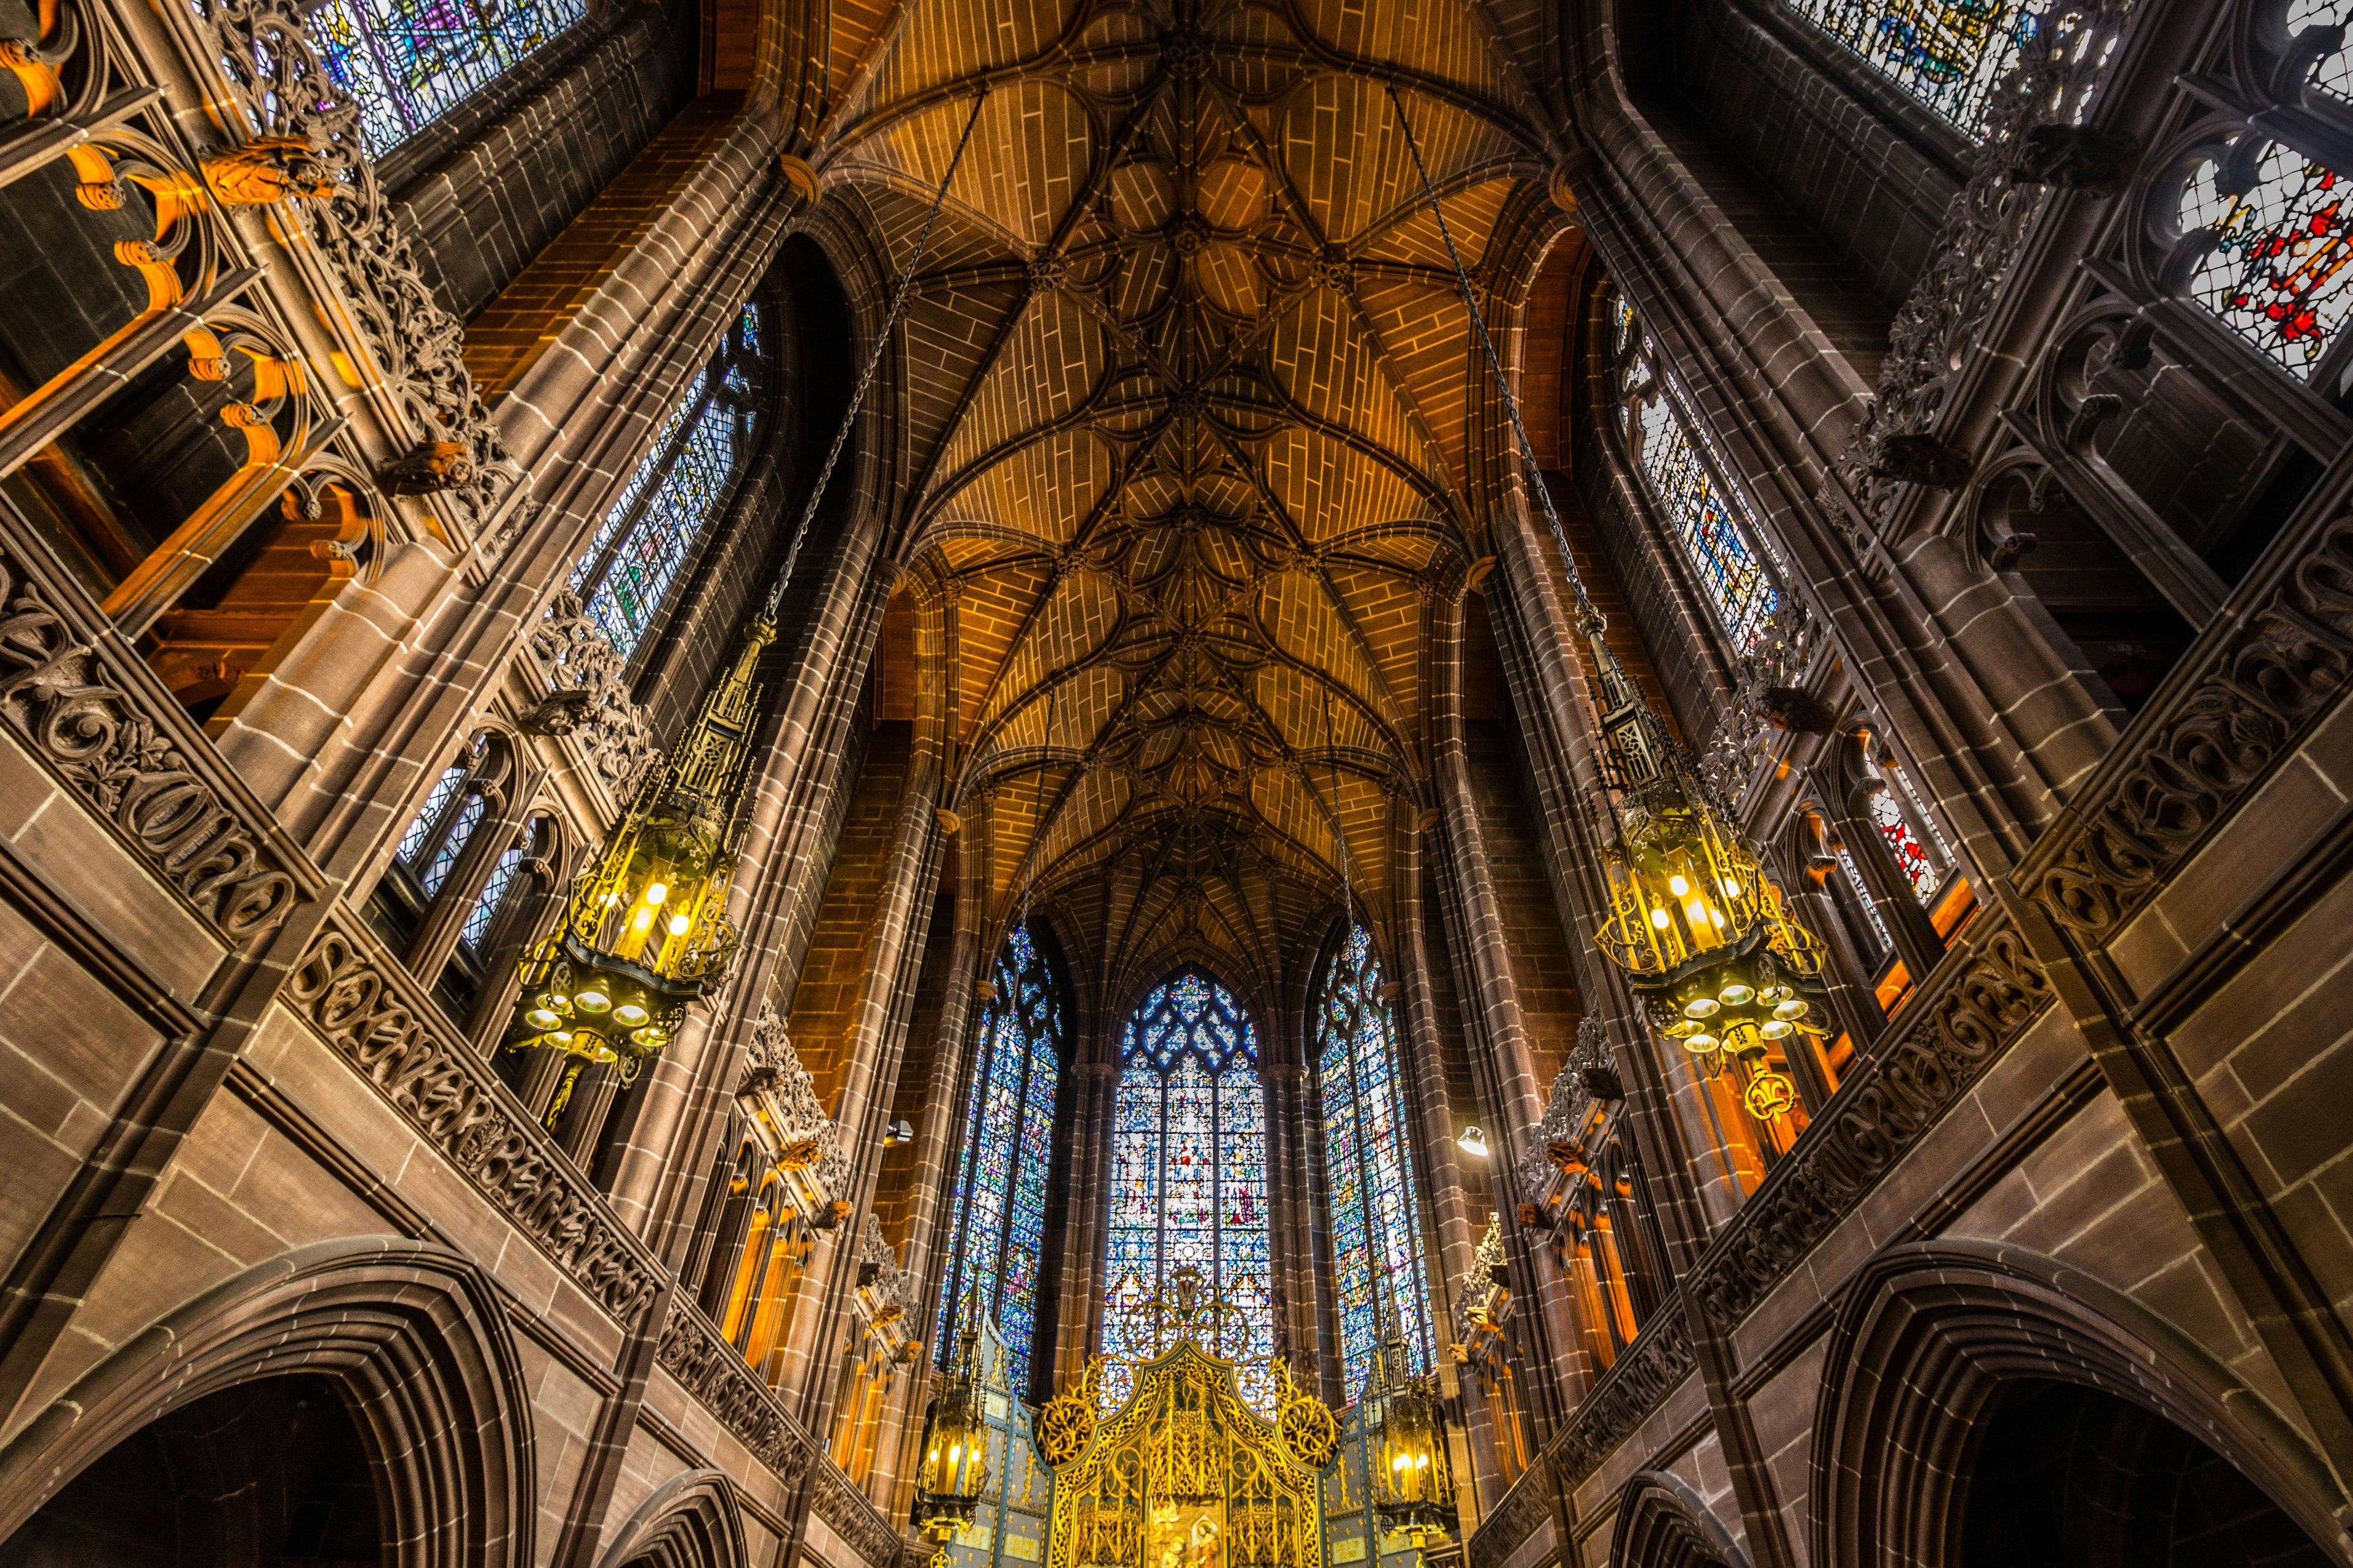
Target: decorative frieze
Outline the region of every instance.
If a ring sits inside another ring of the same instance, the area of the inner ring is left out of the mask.
[[[234,945],[278,926],[296,903],[313,895],[322,880],[290,846],[276,845],[266,811],[236,801],[225,767],[160,717],[169,694],[142,695],[105,660],[58,606],[67,594],[41,583],[16,555],[0,552],[0,713],[36,756],[142,859]]]
[[[2353,516],[2339,516],[2325,527],[2314,545],[2230,637],[2205,654],[2203,675],[2177,688],[2163,715],[2113,773],[2095,779],[2067,818],[2049,831],[2015,879],[2055,922],[2088,945],[2103,942],[2154,896],[2164,881],[2334,703],[2353,674]]]
[[[674,1297],[657,1349],[658,1363],[741,1442],[747,1450],[788,1487],[801,1479],[816,1453],[816,1445],[744,1361],[741,1352],[717,1332],[700,1310],[683,1297]]]
[[[1547,1460],[1539,1455],[1464,1544],[1464,1555],[1471,1568],[1496,1568],[1515,1554],[1546,1521],[1552,1510]]]
[[[437,1009],[369,935],[343,924],[348,916],[340,909],[298,963],[282,994],[290,1005],[430,1143],[612,1316],[626,1323],[638,1321],[659,1286],[659,1269],[578,1170],[491,1072],[482,1056],[439,1022]]]
[[[1578,1406],[1567,1427],[1546,1453],[1553,1471],[1562,1486],[1573,1489],[1592,1473],[1608,1455],[1626,1440],[1693,1372],[1696,1364],[1680,1310],[1672,1300],[1652,1315],[1643,1331]]]
[[[1915,1023],[1848,1080],[1717,1239],[1685,1282],[1717,1331],[1728,1333],[1788,1275],[2053,1001],[2052,989],[2015,931],[2003,927],[1984,938],[1935,999],[1918,998]]]
[[[895,1568],[906,1544],[872,1504],[828,1461],[819,1470],[814,1483],[813,1510],[871,1568]]]

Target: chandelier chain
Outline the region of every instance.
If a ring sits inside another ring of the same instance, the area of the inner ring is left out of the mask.
[[[803,544],[903,309],[911,294],[915,276],[926,252],[937,220],[987,97],[985,86],[977,94],[949,164],[928,211],[913,255],[901,273],[892,300],[796,528],[784,565],[767,597],[764,618],[775,621],[784,591],[793,576]]]

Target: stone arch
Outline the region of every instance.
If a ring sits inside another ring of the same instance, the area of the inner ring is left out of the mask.
[[[128,1436],[179,1407],[244,1383],[290,1373],[313,1373],[334,1386],[365,1440],[377,1487],[380,1516],[401,1568],[485,1568],[533,1562],[534,1457],[528,1391],[494,1289],[473,1264],[450,1250],[388,1237],[326,1243],[289,1252],[220,1284],[154,1324],[86,1373],[0,1451],[0,1541],[8,1538],[67,1482]]]
[[[1609,1558],[1610,1568],[1749,1568],[1749,1558],[1689,1483],[1669,1472],[1645,1468],[1630,1477],[1620,1493]]]
[[[2312,1538],[2343,1557],[2348,1542],[2332,1516],[2336,1490],[2317,1453],[2252,1387],[2178,1330],[2119,1291],[2052,1259],[2012,1248],[1950,1242],[1893,1247],[1871,1260],[1851,1288],[1830,1336],[1813,1433],[1810,1476],[1810,1560],[1863,1567],[1951,1562],[1958,1542],[1960,1478],[1970,1460],[1972,1429],[2000,1387],[2023,1380],[2084,1385],[2141,1407],[2181,1428],[2226,1459]]]
[[[744,1568],[749,1561],[740,1511],[729,1479],[720,1469],[705,1468],[682,1472],[659,1487],[635,1510],[599,1560],[599,1568]]]

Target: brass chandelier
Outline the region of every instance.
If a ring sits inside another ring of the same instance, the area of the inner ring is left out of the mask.
[[[764,615],[751,622],[735,662],[702,703],[691,726],[661,768],[651,774],[608,838],[595,864],[573,883],[564,917],[547,935],[526,949],[520,962],[522,989],[507,1037],[512,1048],[554,1047],[575,1058],[547,1115],[550,1127],[560,1118],[581,1069],[590,1062],[617,1066],[623,1084],[633,1080],[643,1060],[671,1043],[689,1006],[723,976],[740,942],[725,907],[739,851],[741,802],[749,769],[760,691],[754,679],[759,656],[776,635],[773,621]]]
[[[1725,1078],[1760,1122],[1782,1115],[1797,1104],[1796,1086],[1771,1060],[1776,1043],[1824,1032],[1815,1018],[1823,998],[1824,946],[1793,918],[1724,803],[1715,798],[1686,751],[1674,741],[1604,639],[1605,619],[1589,599],[1419,148],[1394,87],[1388,90],[1516,443],[1526,479],[1555,541],[1576,605],[1576,623],[1592,655],[1603,740],[1601,769],[1613,834],[1602,855],[1611,909],[1595,934],[1599,947],[1625,973],[1660,1033],[1681,1043],[1704,1074]]]

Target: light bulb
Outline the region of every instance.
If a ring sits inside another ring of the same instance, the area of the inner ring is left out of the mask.
[[[649,906],[659,905],[663,902],[667,896],[668,890],[666,884],[657,881],[648,886],[643,894],[644,900]]]
[[[1678,874],[1672,877],[1670,880],[1670,890],[1676,898],[1683,898],[1690,892],[1690,884],[1683,875]]]
[[[1763,1024],[1760,1033],[1767,1040],[1777,1040],[1788,1037],[1794,1030],[1794,1025],[1778,1018]]]
[[[650,929],[653,918],[653,911],[649,907],[638,910],[634,917],[631,923],[634,930],[643,932]]]
[[[613,1010],[614,1022],[621,1027],[634,1029],[642,1026],[647,1022],[649,1016],[646,1008],[633,1004],[623,1004]]]
[[[543,1031],[554,1028],[560,1021],[555,1012],[543,1006],[531,1008],[524,1016],[525,1022],[533,1028]]]
[[[1720,1043],[1717,1037],[1704,1032],[1688,1037],[1684,1043],[1687,1050],[1694,1054],[1704,1054],[1717,1050]]]
[[[574,998],[575,1004],[581,1011],[593,1014],[604,1012],[610,1005],[609,997],[600,991],[588,987],[577,992]]]
[[[1684,906],[1684,911],[1691,924],[1697,929],[1707,925],[1707,909],[1703,900],[1692,899]]]
[[[1651,921],[1655,928],[1663,931],[1669,926],[1670,917],[1665,909],[1654,907],[1651,911]]]
[[[679,936],[685,934],[690,928],[691,921],[684,913],[672,915],[668,923],[668,930],[672,936]]]
[[[1788,997],[1778,1002],[1773,1010],[1777,1019],[1792,1020],[1803,1017],[1810,1010],[1809,1004],[1804,1000],[1793,997]]]
[[[1720,1004],[1711,997],[1694,997],[1685,1005],[1683,1010],[1685,1016],[1694,1019],[1705,1019],[1713,1016],[1722,1009]]]

